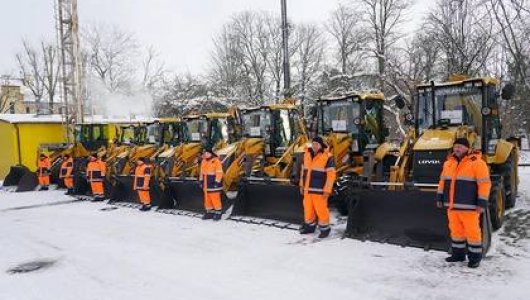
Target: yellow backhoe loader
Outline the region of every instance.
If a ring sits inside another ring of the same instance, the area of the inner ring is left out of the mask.
[[[383,181],[371,180],[355,191],[355,195],[351,202],[346,235],[353,238],[445,251],[449,249],[446,211],[436,207],[435,196],[443,163],[450,152],[456,138],[467,138],[474,149],[482,151],[482,157],[490,167],[492,184],[489,204],[490,208],[482,215],[482,226],[486,252],[488,247],[492,229],[499,228],[502,224],[505,209],[512,207],[515,203],[518,182],[517,165],[519,157],[517,146],[507,141],[501,136],[500,99],[510,100],[511,96],[510,84],[500,92],[498,80],[491,78],[476,78],[470,79],[456,78],[448,82],[418,85],[414,112],[406,117],[415,125],[410,128],[399,152],[399,156],[391,170],[388,179]],[[397,106],[404,107],[403,101],[399,101]]]

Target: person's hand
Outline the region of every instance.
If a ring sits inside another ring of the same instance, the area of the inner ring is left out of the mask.
[[[436,204],[438,208],[443,208],[443,202],[441,201],[437,201]]]
[[[479,213],[484,213],[484,208],[479,206],[479,207],[476,208],[476,211]]]
[[[303,187],[300,187],[299,191],[300,189],[300,194],[303,195],[304,194],[304,190]]]
[[[325,199],[329,199],[330,195],[330,193],[324,192],[323,195]]]

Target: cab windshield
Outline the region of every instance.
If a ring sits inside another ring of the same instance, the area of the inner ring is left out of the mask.
[[[281,149],[283,148],[287,148],[294,139],[296,135],[296,129],[291,121],[291,120],[295,120],[297,116],[290,117],[291,112],[288,110],[278,110],[273,112],[273,116],[274,116],[273,120],[275,124],[274,126],[277,130],[274,131],[274,143],[276,147]]]
[[[149,144],[158,144],[161,139],[160,133],[161,125],[162,124],[156,123],[155,124],[151,124],[147,126],[147,141],[145,141]]]
[[[76,136],[76,140],[81,143],[85,142],[102,141],[106,141],[107,137],[103,125],[77,125],[75,128]]]
[[[248,137],[267,138],[269,137],[269,132],[271,128],[272,123],[271,122],[271,111],[264,109],[263,110],[259,110],[248,112],[243,115],[243,119],[244,135]]]
[[[463,124],[473,126],[481,133],[482,127],[482,116],[481,111],[483,99],[481,87],[469,86],[448,86],[446,87],[436,87],[434,91],[434,100],[432,89],[420,90],[418,94],[418,124],[421,131],[438,124],[442,121],[446,124],[453,125],[461,125]]]
[[[163,124],[161,125],[161,129],[159,131],[162,136],[162,139],[163,143],[168,145],[175,146],[181,143],[182,142],[181,129],[183,125],[185,128],[185,123],[171,123],[169,124]]]
[[[324,132],[332,130],[334,132],[342,132],[357,133],[359,128],[354,124],[354,120],[360,117],[360,104],[351,100],[344,100],[342,101],[331,101],[327,104],[323,106],[322,111],[323,119],[322,124]]]
[[[205,119],[191,119],[186,122],[186,129],[185,136],[187,141],[196,142],[201,142],[202,138],[206,136],[207,130],[207,120]]]
[[[130,144],[142,144],[146,142],[147,136],[147,127],[145,126],[129,126],[125,127],[122,127],[122,129],[120,137],[120,141],[121,143]]]
[[[229,141],[228,125],[228,121],[227,118],[217,118],[215,119],[210,119],[210,129],[209,133],[210,133],[209,141],[212,146],[218,143],[220,140]]]

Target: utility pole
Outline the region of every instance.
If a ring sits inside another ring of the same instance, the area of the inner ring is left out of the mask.
[[[57,38],[61,56],[62,71],[62,80],[60,81],[63,100],[65,106],[64,113],[66,117],[66,123],[68,127],[74,121],[82,124],[84,116],[84,95],[83,74],[79,36],[79,26],[77,8],[77,0],[55,0],[55,10]],[[70,104],[73,104],[73,111],[70,111]]]
[[[288,99],[291,95],[290,76],[289,48],[289,43],[288,45],[289,35],[289,26],[287,16],[287,5],[286,0],[281,0],[281,6],[282,16],[281,15],[282,22],[282,35],[283,57],[283,62],[284,84],[284,97]]]

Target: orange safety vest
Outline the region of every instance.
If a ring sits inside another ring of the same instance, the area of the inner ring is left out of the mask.
[[[149,189],[150,180],[152,171],[152,166],[148,164],[143,164],[141,165],[136,167],[135,169],[134,186],[134,190],[141,190],[148,191]]]
[[[437,194],[437,200],[444,203],[444,205],[450,209],[461,210],[476,210],[477,206],[487,208],[491,185],[490,175],[488,166],[482,158],[480,151],[475,151],[463,157],[460,161],[453,155],[448,156],[444,164],[439,183]]]
[[[38,171],[37,169],[38,176],[46,176],[50,175],[51,164],[49,158],[47,157],[44,158],[39,160],[38,165]]]
[[[210,160],[203,159],[201,163],[199,179],[202,183],[203,191],[208,192],[219,192],[223,190],[222,182],[223,174],[222,164],[218,157],[212,157]]]
[[[65,178],[72,177],[73,167],[73,159],[71,158],[68,159],[62,162],[59,175],[60,178]]]
[[[93,162],[89,162],[87,166],[87,178],[89,182],[100,182],[104,181],[104,178],[106,174],[106,167],[105,163],[98,159],[99,160],[97,160]]]
[[[322,150],[315,154],[313,152],[312,148],[308,147],[304,154],[304,160],[302,170],[302,175],[300,179],[300,186],[303,190],[303,194],[317,194],[321,195],[325,193],[331,194],[332,192],[336,177],[336,173],[335,166],[332,154],[327,150]]]

